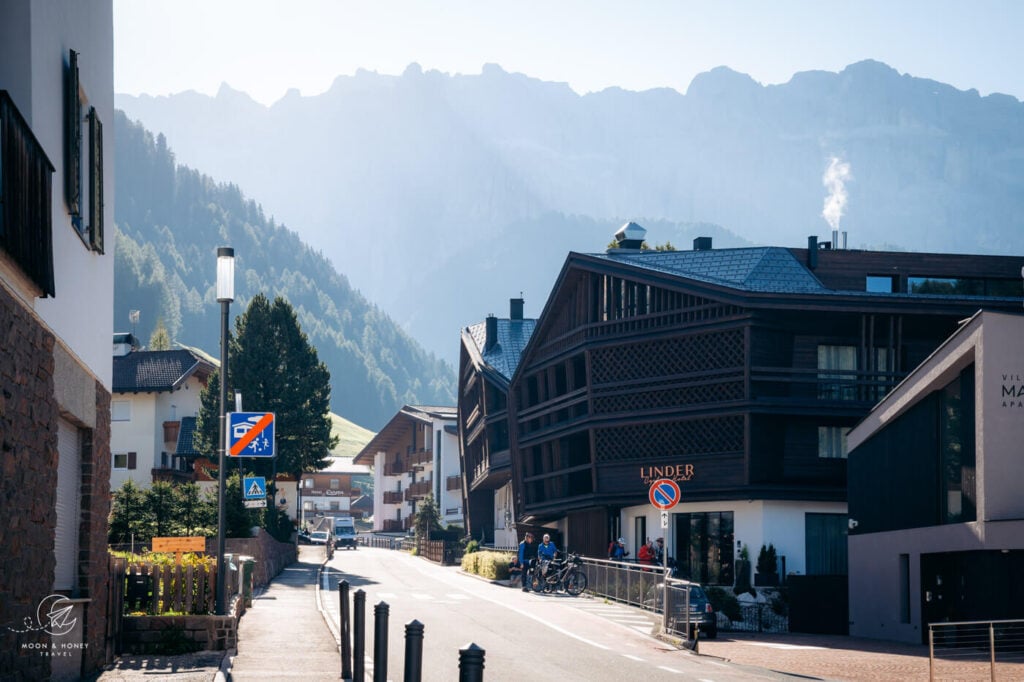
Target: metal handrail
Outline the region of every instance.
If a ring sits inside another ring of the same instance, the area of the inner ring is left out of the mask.
[[[936,659],[958,659],[963,662],[987,663],[991,680],[997,680],[997,654],[1001,654],[1001,661],[1024,661],[1024,619],[1009,619],[1007,620],[941,622],[928,624],[929,666],[929,680],[935,680]],[[980,652],[987,652],[986,661],[980,658]]]

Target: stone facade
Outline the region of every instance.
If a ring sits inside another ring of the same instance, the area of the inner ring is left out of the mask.
[[[220,616],[210,615],[202,616],[192,615],[188,616],[126,616],[123,621],[123,651],[127,654],[162,654],[185,653],[183,649],[221,651],[237,648],[237,615]]]
[[[86,672],[99,668],[106,661],[106,629],[108,590],[107,545],[107,520],[110,507],[109,392],[71,357],[45,325],[30,311],[0,286],[0,392],[0,546],[5,550],[0,555],[0,670],[16,679],[46,679],[68,669],[63,655],[55,656],[57,649],[73,644],[74,668]],[[82,461],[78,534],[79,551],[76,589],[66,596],[75,599],[74,617],[83,619],[73,633],[51,635],[37,612],[41,604],[54,590],[56,560],[54,554],[58,457],[58,419],[64,417],[80,428]],[[77,399],[86,407],[62,404],[59,397],[69,384],[82,387]]]

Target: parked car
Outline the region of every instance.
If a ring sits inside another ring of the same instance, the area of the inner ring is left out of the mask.
[[[689,611],[690,631],[687,638],[693,639],[696,635],[696,629],[699,628],[701,638],[716,639],[718,632],[717,615],[705,590],[700,585],[685,583],[669,583],[670,628],[681,632],[685,626],[687,591],[689,591]]]
[[[310,535],[310,542],[313,544],[322,544],[327,545],[330,539],[330,533],[326,531],[313,531]]]

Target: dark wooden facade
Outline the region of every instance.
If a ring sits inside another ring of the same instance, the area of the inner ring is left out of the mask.
[[[809,249],[729,250],[720,253],[724,269],[737,254],[777,259],[789,273],[800,274],[799,286],[763,268],[757,282],[730,282],[727,276],[692,276],[663,265],[647,267],[644,254],[600,255],[570,254],[509,386],[511,464],[516,507],[523,522],[546,522],[604,513],[611,534],[620,508],[647,503],[650,467],[692,465],[694,474],[684,485],[686,501],[751,499],[846,501],[846,460],[819,455],[819,428],[851,428],[871,407],[979,308],[1020,309],[1022,258],[821,250],[811,243]],[[848,348],[856,367],[824,370],[818,359],[828,347]],[[608,533],[579,544],[573,548],[601,555]],[[925,277],[942,295],[915,295],[907,287]],[[891,292],[867,292],[867,277],[891,279]]]

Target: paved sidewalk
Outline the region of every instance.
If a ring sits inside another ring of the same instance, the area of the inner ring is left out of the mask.
[[[301,546],[299,561],[285,568],[270,584],[265,592],[255,597],[253,606],[240,618],[237,655],[230,658],[227,679],[243,681],[291,679],[337,681],[340,676],[340,655],[336,642],[324,622],[316,603],[317,574],[323,560],[323,547]]]

